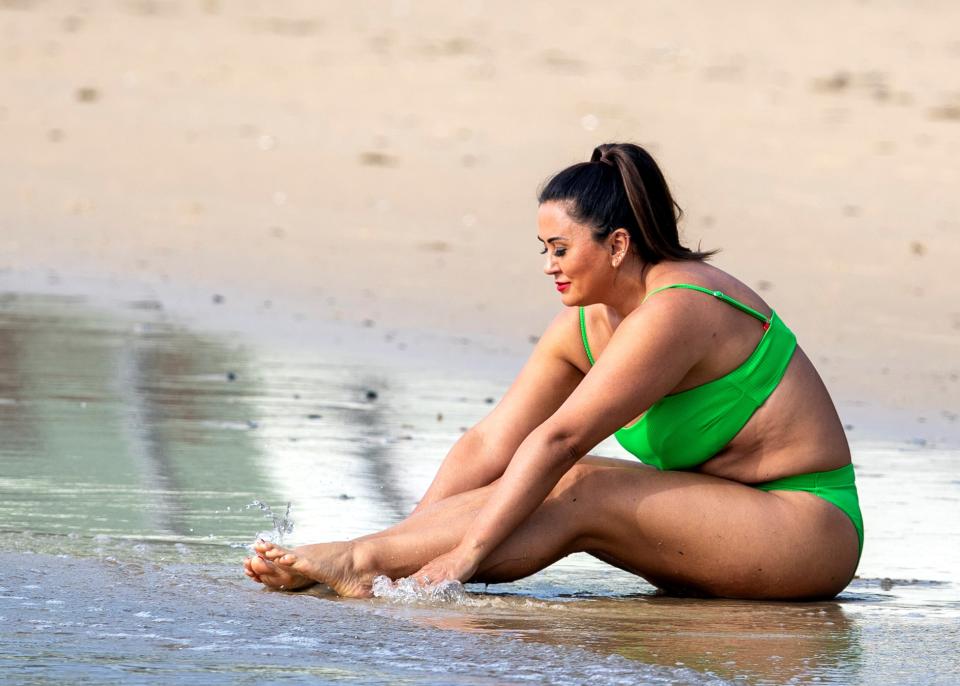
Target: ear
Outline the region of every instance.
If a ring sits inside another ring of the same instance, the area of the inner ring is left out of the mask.
[[[623,228],[616,228],[608,237],[610,253],[615,256],[619,255],[622,259],[626,256],[630,246],[631,241],[629,232]]]

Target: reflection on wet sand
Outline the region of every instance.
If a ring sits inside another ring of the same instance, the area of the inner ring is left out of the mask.
[[[373,491],[376,501],[391,513],[395,522],[406,517],[411,511],[409,494],[405,493],[398,488],[399,480],[394,468],[394,462],[391,457],[393,443],[387,431],[388,424],[385,404],[387,400],[381,389],[388,385],[387,380],[381,376],[368,375],[361,378],[351,391],[357,395],[365,398],[372,406],[368,412],[345,412],[343,418],[348,426],[353,424],[353,431],[348,432],[362,438],[353,454],[361,460],[368,472],[368,482],[379,486]]]
[[[0,303],[0,424],[7,439],[0,450],[8,465],[1,475],[13,496],[0,506],[0,530],[81,537],[108,536],[142,541],[221,544],[223,559],[237,555],[226,544],[251,541],[262,523],[242,508],[256,498],[274,505],[291,501],[300,542],[337,539],[383,529],[410,512],[433,467],[423,447],[432,441],[448,445],[452,440],[436,430],[438,406],[454,420],[466,420],[449,407],[450,397],[423,399],[415,382],[368,367],[325,362],[322,354],[311,353],[297,357],[238,345],[233,340],[200,335],[167,322],[161,308],[104,309],[76,299],[9,294]],[[458,403],[466,413],[478,411],[478,407]]]
[[[512,598],[442,613],[425,609],[411,614],[418,622],[437,628],[507,634],[527,641],[586,648],[600,653],[615,654],[647,664],[667,666],[684,666],[725,679],[746,679],[753,683],[785,683],[797,677],[843,684],[855,681],[861,666],[860,628],[837,602],[796,603],[770,603],[718,600],[705,601],[648,596],[607,599],[581,599],[560,603]]]
[[[136,317],[109,315],[74,299],[7,295],[0,310],[0,410],[5,435],[3,476],[14,493],[0,519],[5,530],[87,537],[102,535],[147,540],[185,540],[216,532],[220,522],[209,515],[225,508],[241,492],[264,483],[258,465],[259,444],[244,422],[256,412],[255,404],[235,389],[228,389],[224,368],[244,368],[244,358],[217,341],[195,336],[164,323],[160,314],[138,312]],[[208,426],[214,424],[241,426],[243,430],[211,431]]]

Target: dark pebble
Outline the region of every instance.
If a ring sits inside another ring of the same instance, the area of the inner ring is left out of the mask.
[[[227,380],[231,382],[235,381],[237,378],[237,374],[232,371],[228,371],[226,375]]]
[[[300,394],[295,393],[294,395],[293,393],[293,398],[299,400],[301,396],[300,395]]]
[[[364,319],[361,324],[364,328],[371,328],[375,325],[375,321],[371,319]]]
[[[258,427],[258,423],[255,421],[251,420],[247,420],[246,425],[251,429],[255,429]]]
[[[378,398],[378,394],[376,391],[372,390],[367,390],[365,393],[365,397],[368,401],[372,401],[377,399]]]
[[[223,296],[219,294],[215,294],[212,298],[212,302],[215,304],[222,304],[224,301],[224,296]]]
[[[436,418],[437,421],[443,421],[444,417],[442,413],[437,413]]]
[[[368,151],[360,154],[359,159],[360,163],[364,165],[371,166],[390,167],[394,166],[399,162],[396,157],[377,151]]]
[[[496,400],[492,397],[488,397],[484,399],[484,402],[487,404],[493,404],[495,401]]]
[[[75,90],[75,98],[78,102],[87,103],[91,103],[95,102],[100,98],[100,94],[97,89],[90,87],[83,87]]]
[[[536,344],[539,340],[539,336],[534,335],[530,335],[529,337],[528,335],[528,342],[532,344]]]
[[[844,429],[847,431],[851,431],[854,429],[854,425],[850,424],[844,424]]]
[[[313,413],[315,414],[309,414],[308,413],[307,418],[311,420],[318,420],[322,418],[322,414],[317,414]]]
[[[349,500],[354,499],[353,497],[348,495],[349,494],[341,493],[338,497],[338,499],[343,500]]]

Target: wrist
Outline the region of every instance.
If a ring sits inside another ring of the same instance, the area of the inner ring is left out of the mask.
[[[456,554],[463,559],[478,562],[487,554],[481,542],[473,539],[464,539],[455,549]]]

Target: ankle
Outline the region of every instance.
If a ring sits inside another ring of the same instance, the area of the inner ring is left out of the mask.
[[[353,572],[362,575],[374,575],[382,573],[381,566],[371,541],[359,540],[349,541],[345,553],[346,558]]]

